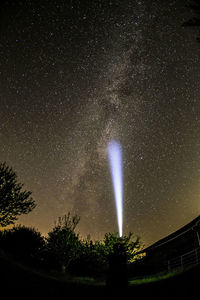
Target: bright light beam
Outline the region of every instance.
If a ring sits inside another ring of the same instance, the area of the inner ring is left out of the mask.
[[[121,146],[119,142],[112,140],[108,145],[108,154],[112,179],[116,207],[118,224],[119,236],[122,237],[123,217],[123,186],[122,157],[122,151]]]

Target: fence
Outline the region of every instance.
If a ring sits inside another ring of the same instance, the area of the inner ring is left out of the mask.
[[[177,257],[170,260],[168,260],[168,271],[170,271],[181,268],[183,269],[194,265],[200,264],[200,247],[197,248],[191,251],[186,253],[183,255]]]

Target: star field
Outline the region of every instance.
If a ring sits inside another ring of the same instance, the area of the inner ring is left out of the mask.
[[[28,215],[20,217],[19,222],[38,228],[44,235],[49,231],[57,217],[70,211],[80,216],[79,232],[83,236],[90,234],[93,239],[101,239],[105,233],[117,230],[116,214],[106,149],[108,142],[114,138],[120,140],[123,151],[124,189],[124,233],[131,231],[140,236],[146,245],[153,242],[177,229],[198,215],[200,210],[199,198],[200,190],[200,146],[200,98],[200,50],[195,38],[195,31],[181,26],[192,15],[186,6],[187,1],[168,1],[164,5],[159,1],[142,0],[110,1],[89,1],[71,0],[42,1],[38,4],[34,1],[7,1],[3,2],[0,12],[0,145],[0,158],[13,168],[27,189],[32,191],[37,207]]]

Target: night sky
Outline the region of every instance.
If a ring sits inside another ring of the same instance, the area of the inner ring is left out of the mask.
[[[70,212],[81,217],[78,227],[81,236],[86,237],[89,233],[93,239],[102,239],[105,233],[117,230],[116,212],[106,148],[111,138],[120,141],[123,151],[124,193],[124,233],[132,232],[140,236],[143,242],[148,245],[178,229],[200,214],[200,45],[196,41],[197,29],[182,27],[184,22],[191,18],[192,12],[186,7],[187,1],[117,0],[50,0],[36,1],[30,0],[2,1],[0,12],[0,161],[5,162],[16,171],[19,181],[25,183],[25,189],[30,190],[37,206],[32,212],[19,218],[19,223],[36,228],[44,234],[51,230],[57,217]]]

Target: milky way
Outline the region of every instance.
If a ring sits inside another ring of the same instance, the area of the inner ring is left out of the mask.
[[[27,189],[32,191],[37,205],[36,209],[28,215],[20,217],[19,222],[38,228],[44,235],[50,230],[56,218],[70,211],[80,216],[79,233],[84,237],[90,234],[93,239],[101,239],[106,232],[117,231],[117,224],[115,207],[106,148],[109,141],[114,138],[120,141],[123,149],[124,191],[124,233],[131,231],[148,244],[172,232],[199,214],[200,170],[199,154],[200,122],[199,110],[200,50],[195,38],[195,31],[181,26],[192,14],[186,7],[187,1],[169,1],[161,5],[161,1],[103,1],[62,1],[57,0],[38,3],[34,1],[3,1],[0,13],[1,34],[0,47],[0,158],[13,168]]]

